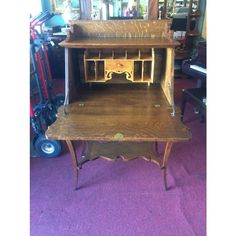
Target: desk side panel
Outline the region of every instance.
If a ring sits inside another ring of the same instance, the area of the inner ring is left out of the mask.
[[[161,86],[164,93],[169,103],[173,110],[172,112],[174,116],[175,111],[174,108],[175,104],[174,103],[174,48],[167,48],[166,51],[165,61],[164,68],[164,73],[162,74],[161,81]]]
[[[67,105],[77,100],[78,96],[79,90],[81,87],[81,71],[80,73],[81,67],[80,68],[81,52],[77,49],[65,48],[65,100],[64,105]]]

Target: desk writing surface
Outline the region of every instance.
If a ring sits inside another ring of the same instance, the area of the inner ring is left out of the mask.
[[[188,141],[191,137],[191,132],[184,126],[180,120],[179,113],[174,116],[170,116],[171,110],[165,97],[160,88],[153,87],[139,88],[135,86],[125,88],[125,87],[116,86],[112,87],[101,86],[101,89],[92,89],[84,90],[76,102],[69,104],[66,108],[67,114],[64,113],[64,107],[61,107],[58,112],[58,117],[54,124],[50,126],[46,133],[49,138],[55,139],[66,140],[107,141]]]
[[[173,48],[179,45],[179,43],[178,42],[171,39],[160,37],[153,38],[149,37],[126,38],[125,37],[121,38],[110,37],[104,38],[106,37],[103,37],[99,38],[80,38],[75,40],[67,41],[66,40],[60,43],[60,46],[68,48]]]

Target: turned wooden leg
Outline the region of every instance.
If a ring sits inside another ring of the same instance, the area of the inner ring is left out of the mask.
[[[78,188],[78,161],[75,148],[71,140],[66,140],[67,145],[70,152],[71,158],[72,156],[73,164],[74,171],[75,181],[75,190],[79,189]]]
[[[165,150],[162,164],[161,168],[163,172],[164,186],[166,191],[167,190],[168,190],[167,180],[166,171],[168,161],[170,153],[171,153],[171,149],[172,149],[173,142],[167,142],[165,148]]]

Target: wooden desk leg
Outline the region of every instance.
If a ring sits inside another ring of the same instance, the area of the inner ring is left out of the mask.
[[[169,158],[169,154],[170,155],[173,143],[174,142],[167,142],[165,148],[165,150],[163,160],[161,167],[161,168],[163,171],[164,184],[165,190],[168,190],[167,181],[166,173],[167,163]]]
[[[74,170],[75,182],[75,190],[78,190],[78,171],[79,173],[78,166],[78,161],[75,148],[71,140],[66,140],[67,145],[69,149],[71,157],[72,157]]]

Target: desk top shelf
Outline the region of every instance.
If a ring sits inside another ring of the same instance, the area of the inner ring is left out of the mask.
[[[169,48],[169,47],[173,48],[179,45],[179,43],[173,40],[166,38],[123,38],[125,37],[119,38],[112,37],[110,38],[81,38],[77,40],[66,41],[60,42],[60,46],[68,48]]]
[[[104,21],[76,21],[71,21],[71,26],[69,31],[68,29],[67,39],[60,43],[61,46],[67,48],[148,48],[173,48],[179,45],[179,43],[173,40],[173,33],[170,29],[170,20],[124,20],[118,21],[114,20]]]

